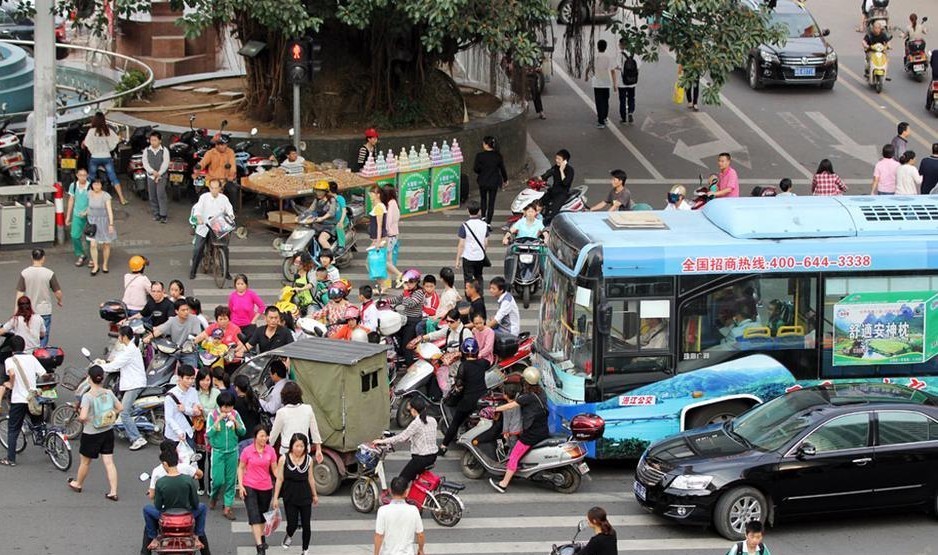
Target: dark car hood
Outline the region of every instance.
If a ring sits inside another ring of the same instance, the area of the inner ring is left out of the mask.
[[[708,427],[682,433],[652,445],[648,452],[648,456],[665,463],[670,467],[723,458],[733,458],[755,453],[748,446],[735,439],[726,432],[719,423]]]
[[[793,56],[791,57],[811,55],[825,56],[828,50],[828,45],[822,37],[817,37],[803,38],[800,37],[796,38],[789,38],[784,46],[772,45],[767,46],[770,50],[778,55]]]

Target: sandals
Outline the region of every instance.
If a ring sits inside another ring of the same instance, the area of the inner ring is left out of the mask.
[[[223,512],[223,516],[230,521],[234,521],[237,519],[236,518],[231,508],[226,507]]]
[[[109,494],[105,494],[105,497],[109,500],[115,502],[119,501],[118,500],[118,495],[116,494],[112,494],[114,495],[107,493]]]
[[[67,482],[67,486],[73,491],[77,493],[81,493],[83,488],[78,486],[73,485],[74,478],[69,478]]]
[[[17,466],[17,464],[13,461],[7,460],[9,459],[3,458],[5,459],[0,459],[0,465],[4,466],[13,467]]]
[[[76,268],[77,267],[81,267],[85,265],[87,259],[83,256],[79,256],[75,263]]]
[[[95,270],[91,270],[90,273],[91,276],[95,276],[99,273],[100,269],[93,269]]]

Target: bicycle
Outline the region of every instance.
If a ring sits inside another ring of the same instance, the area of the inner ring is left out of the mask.
[[[47,424],[41,417],[35,417],[28,415],[24,420],[21,433],[17,439],[16,452],[20,453],[24,451],[27,445],[27,437],[31,438],[34,445],[42,447],[56,468],[64,472],[70,469],[72,462],[71,448],[67,437],[61,428]],[[9,448],[9,416],[3,416],[0,420],[0,443],[5,448]],[[39,397],[38,402],[44,406],[44,413],[47,404],[51,408],[55,403],[54,399]]]
[[[229,271],[229,261],[227,249],[230,241],[230,233],[235,230],[234,220],[226,216],[218,216],[209,219],[206,223],[209,228],[210,237],[205,243],[204,252],[201,264],[201,268],[204,273],[213,275],[215,283],[218,288],[224,288]]]

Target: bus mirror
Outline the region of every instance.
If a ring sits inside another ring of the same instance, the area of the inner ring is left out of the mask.
[[[600,305],[597,326],[598,332],[603,335],[607,335],[610,333],[612,326],[612,308],[611,304],[604,300]]]
[[[628,338],[633,338],[638,336],[641,332],[641,328],[639,318],[639,314],[635,312],[628,312],[624,314],[624,322],[623,320],[624,330],[623,337]]]

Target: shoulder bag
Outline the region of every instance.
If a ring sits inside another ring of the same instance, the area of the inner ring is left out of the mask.
[[[482,251],[484,256],[482,262],[482,266],[486,268],[493,266],[488,256],[485,248],[482,243],[475,234],[470,227],[467,222],[463,224],[464,226]]]
[[[27,390],[27,400],[28,410],[31,415],[38,416],[42,415],[43,411],[42,406],[39,401],[39,396],[36,389],[28,389],[28,385],[29,383],[23,370],[19,362],[15,357],[11,357],[17,370],[17,375]]]

